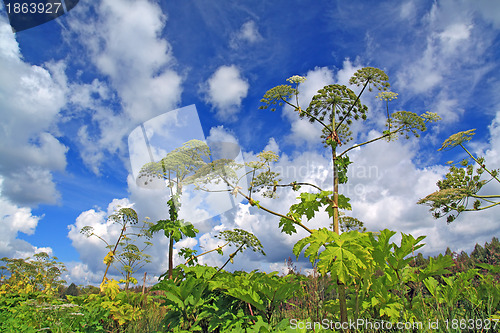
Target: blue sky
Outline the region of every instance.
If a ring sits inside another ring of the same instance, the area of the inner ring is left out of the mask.
[[[347,84],[350,76],[359,68],[369,66],[381,68],[390,76],[391,90],[400,94],[390,109],[412,111],[419,114],[432,110],[443,118],[418,139],[381,142],[352,151],[351,183],[342,190],[351,197],[352,215],[364,221],[369,230],[389,229],[427,236],[423,252],[429,255],[442,252],[448,247],[455,251],[471,251],[474,245],[500,235],[496,209],[462,215],[452,224],[433,219],[425,206],[415,205],[418,199],[436,190],[435,183],[447,172],[446,161],[463,159],[462,151],[436,152],[444,140],[455,132],[476,128],[478,132],[469,146],[477,154],[484,156],[493,169],[500,165],[500,74],[500,3],[493,1],[290,1],[206,1],[82,0],[73,10],[52,22],[13,34],[2,5],[0,23],[0,256],[23,257],[45,250],[67,263],[66,280],[84,284],[98,282],[103,272],[104,247],[98,240],[84,238],[78,231],[83,225],[92,225],[111,241],[120,231],[105,221],[118,205],[135,207],[141,217],[165,218],[164,197],[136,187],[129,156],[128,135],[142,123],[169,111],[195,104],[205,138],[239,143],[245,162],[253,159],[258,152],[268,148],[280,153],[281,159],[275,166],[284,172],[283,178],[313,181],[327,188],[330,181],[328,152],[321,147],[318,127],[300,119],[290,109],[258,110],[263,93],[296,74],[308,77],[299,89],[304,106],[322,86],[334,83]],[[185,246],[210,249],[217,245],[216,232],[237,227],[251,231],[262,241],[267,257],[244,253],[230,269],[281,270],[295,242],[307,234],[290,236],[279,234],[278,219],[242,204],[215,219],[199,224],[199,237],[182,241],[175,249]],[[351,144],[374,137],[384,129],[384,109],[373,93],[363,95],[362,101],[370,108],[367,122],[353,126],[355,138]],[[167,243],[165,237],[157,235],[150,251],[154,261],[143,269],[154,278],[167,269]],[[261,201],[285,214],[298,194],[284,192],[277,199]],[[219,266],[227,259],[216,255],[200,258],[201,262]],[[184,211],[207,214],[187,197]],[[320,215],[311,227],[318,228],[330,224],[325,215]],[[309,266],[302,257],[299,266],[305,271]],[[486,190],[498,193],[498,186]]]

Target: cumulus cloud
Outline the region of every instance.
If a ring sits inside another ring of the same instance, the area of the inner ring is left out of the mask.
[[[206,94],[205,99],[207,103],[211,104],[216,113],[218,120],[232,122],[236,120],[236,116],[240,109],[242,101],[247,95],[249,87],[249,83],[241,75],[240,70],[234,65],[229,66],[220,66],[207,81],[202,88],[202,91]]]
[[[93,272],[89,267],[89,266],[80,262],[70,262],[66,264],[67,271],[61,277],[68,283],[66,284],[74,283],[77,285],[83,285],[85,286],[90,285],[99,286],[102,281],[103,275]]]
[[[434,219],[428,211],[428,207],[415,204],[419,199],[436,190],[436,181],[442,178],[449,168],[444,166],[432,165],[425,167],[417,166],[416,158],[420,143],[416,140],[399,140],[394,142],[380,141],[352,151],[349,155],[353,163],[348,171],[349,183],[341,186],[340,192],[351,198],[352,211],[346,213],[362,220],[369,231],[378,231],[386,228],[400,232],[410,233],[415,236],[426,235],[425,246],[421,251],[426,255],[435,255],[442,252],[448,246],[454,251],[471,251],[476,243],[483,243],[490,240],[492,234],[496,234],[499,230],[491,211],[476,215],[461,216],[460,221],[448,226],[445,221]],[[291,236],[280,233],[278,227],[279,218],[247,204],[240,204],[236,210],[225,214],[221,220],[221,229],[241,228],[254,233],[261,241],[268,256],[264,257],[251,253],[242,254],[229,269],[243,269],[247,270],[257,268],[268,271],[282,269],[284,260],[290,255],[293,245],[300,239],[307,236],[307,232],[298,228],[298,234]],[[290,156],[282,154],[279,162],[275,163],[273,170],[280,172],[284,183],[296,180],[317,184],[327,191],[332,189],[331,156],[326,152],[322,154],[308,151]],[[257,193],[254,197],[263,206],[283,214],[295,203],[298,193],[288,189],[278,190],[279,195],[277,199],[264,198]],[[325,212],[319,212],[313,221],[304,223],[311,228],[329,227],[331,220]],[[218,245],[215,230],[200,237],[200,243],[212,247]],[[216,254],[206,257],[205,261],[214,264],[220,264],[221,260]],[[297,267],[304,269],[310,265],[302,258]],[[379,136],[380,132],[372,131],[366,137],[370,139]],[[279,146],[271,139],[268,145],[279,151]],[[256,156],[252,153],[247,153],[244,158],[249,161]],[[480,220],[484,228],[476,228]],[[393,241],[398,241],[399,236],[395,236]],[[309,190],[304,187],[301,191]]]
[[[263,40],[262,36],[259,32],[255,21],[252,20],[245,22],[237,33],[233,34],[231,38],[230,43],[231,48],[237,48],[245,44],[253,44]]]
[[[67,31],[67,41],[73,43],[76,38],[84,47],[84,52],[89,53],[92,64],[110,80],[110,87],[103,87],[101,82],[92,82],[92,86],[84,85],[86,89],[92,88],[105,95],[109,89],[116,92],[121,110],[111,111],[107,108],[94,106],[93,120],[97,123],[97,128],[92,130],[83,126],[79,132],[79,138],[82,146],[81,155],[94,172],[98,171],[99,164],[104,156],[103,151],[113,153],[126,151],[123,140],[129,131],[142,122],[155,116],[176,108],[180,102],[182,78],[174,69],[176,63],[170,44],[160,36],[166,22],[166,18],[158,4],[144,0],[139,1],[121,0],[104,0],[93,4],[81,4],[72,11],[73,16],[68,22],[71,29]],[[88,101],[83,94],[83,102]],[[113,96],[108,93],[109,96],[113,102]],[[74,98],[73,103],[80,102]],[[98,14],[93,16],[92,11]]]
[[[44,217],[33,215],[30,208],[26,207],[21,207],[12,203],[3,196],[3,180],[0,176],[0,257],[21,258],[25,258],[42,251],[47,252],[50,256],[52,253],[52,248],[39,248],[30,244],[23,240],[17,238],[19,233],[30,235],[34,234],[36,228],[39,222]]]
[[[433,219],[427,207],[415,204],[419,199],[436,190],[436,183],[447,171],[447,167],[436,165],[418,166],[416,162],[420,144],[418,140],[401,140],[393,142],[381,141],[352,150],[348,155],[353,163],[348,171],[349,183],[341,186],[340,192],[351,198],[352,211],[346,213],[362,220],[370,232],[387,228],[395,231],[409,233],[415,236],[426,235],[425,246],[421,251],[426,255],[435,255],[442,252],[448,245],[454,251],[471,251],[477,242],[482,243],[490,240],[492,234],[497,234],[499,230],[492,212],[488,211],[477,214],[464,215],[452,225],[447,225],[445,221]],[[200,248],[201,252],[213,249],[224,243],[215,237],[220,231],[238,228],[254,233],[262,243],[267,256],[248,251],[238,254],[233,264],[225,267],[229,270],[243,270],[260,269],[266,271],[283,270],[285,260],[292,255],[293,244],[309,234],[297,227],[298,233],[291,236],[281,233],[278,226],[280,218],[244,203],[239,203],[236,208],[221,215],[219,219],[199,227],[200,231],[196,239],[186,239],[176,244],[174,254],[176,265],[185,261],[176,255],[181,247]],[[326,150],[322,152],[306,151],[290,155],[282,153],[279,161],[273,165],[273,170],[280,173],[283,185],[295,180],[316,184],[326,190],[332,190],[332,166],[330,153]],[[152,220],[167,215],[163,202],[166,198],[152,192],[138,194],[145,189],[134,188],[134,182],[129,182],[129,189],[137,210],[142,215],[158,214]],[[312,189],[304,187],[298,193],[287,188],[278,190],[279,198],[272,199],[263,197],[258,193],[254,193],[253,198],[260,201],[261,205],[281,214],[286,214],[292,204],[296,203],[298,194]],[[154,240],[154,246],[149,253],[153,255],[153,263],[145,267],[148,272],[157,276],[167,270],[168,243],[164,235],[157,235]],[[212,253],[199,258],[200,263],[220,267],[235,248],[224,248],[225,257]],[[103,226],[106,213],[98,211],[88,211],[76,220],[79,226],[84,224],[81,220]],[[314,229],[330,226],[331,220],[325,212],[320,211],[312,221],[302,221],[309,227]],[[223,126],[211,130],[212,137],[224,140],[236,140]],[[491,149],[487,150],[488,156],[496,157],[493,145],[499,137],[497,122],[491,125]],[[82,261],[92,270],[91,261],[104,256],[105,250],[100,253],[86,256],[90,262]],[[280,145],[271,138],[265,148],[280,152]],[[311,265],[302,257],[296,266],[304,272]],[[87,254],[97,247],[88,243],[77,248]],[[244,152],[245,161],[256,159],[256,153]],[[367,140],[379,136],[380,132],[373,130],[367,134]],[[100,232],[113,233],[109,226],[104,226]],[[186,202],[180,209],[195,209]],[[482,229],[477,228],[477,223],[481,223]],[[398,241],[399,237],[395,236],[393,241]]]
[[[85,226],[91,226],[95,234],[100,236],[110,244],[115,244],[121,232],[121,226],[108,219],[110,215],[120,208],[127,207],[133,207],[138,214],[140,226],[145,219],[155,222],[168,217],[168,211],[166,207],[167,194],[153,190],[138,188],[130,175],[129,180],[130,197],[138,201],[133,203],[128,199],[114,199],[105,210],[98,208],[88,210],[81,213],[77,218],[74,224],[68,226],[68,237],[71,241],[73,246],[78,252],[80,256],[80,262],[72,262],[69,275],[72,281],[81,281],[87,273],[89,278],[84,279],[86,283],[95,283],[97,277],[102,278],[105,267],[103,259],[109,250],[104,242],[96,237],[87,237],[79,232]],[[136,276],[147,272],[152,279],[153,275],[157,277],[168,269],[168,255],[169,241],[162,232],[158,232],[150,241],[155,245],[144,252],[151,255],[151,262],[137,272]],[[186,261],[177,254],[182,247],[195,247],[198,243],[197,239],[185,238],[174,244],[174,264],[178,265]],[[110,271],[111,277],[120,278],[120,274],[115,268]],[[185,200],[181,200],[183,205],[180,211],[190,209]],[[135,244],[141,248],[145,239],[141,237]],[[207,228],[204,232],[211,230]],[[194,226],[199,228],[199,224]]]
[[[65,89],[54,78],[52,73],[46,68],[29,64],[23,61],[18,44],[10,27],[2,18],[0,24],[0,101],[0,121],[2,125],[0,132],[0,175],[3,179],[2,195],[14,204],[33,206],[43,203],[57,203],[59,195],[52,178],[52,171],[63,171],[66,166],[66,155],[67,148],[56,138],[58,117],[60,110],[66,104]]]

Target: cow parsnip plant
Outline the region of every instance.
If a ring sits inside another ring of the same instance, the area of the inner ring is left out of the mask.
[[[150,262],[150,255],[144,252],[152,245],[151,241],[152,235],[149,230],[151,223],[147,220],[143,221],[143,225],[139,225],[137,212],[131,207],[120,208],[107,219],[121,226],[120,234],[114,243],[108,242],[105,237],[95,233],[93,227],[89,226],[85,226],[79,231],[87,237],[96,237],[106,244],[106,247],[109,251],[103,260],[106,266],[101,285],[107,281],[107,274],[112,264],[124,277],[125,289],[128,289],[130,283],[136,284],[138,280],[132,276],[136,272],[146,264]],[[136,245],[140,240],[144,244],[140,247]]]
[[[333,181],[332,190],[325,190],[315,184],[295,182],[288,184],[280,184],[279,173],[272,171],[272,166],[279,158],[275,153],[267,151],[258,154],[258,160],[247,162],[245,166],[250,170],[244,175],[250,177],[250,187],[247,192],[239,186],[239,180],[219,171],[223,168],[224,161],[217,161],[204,169],[212,171],[200,173],[196,179],[197,185],[202,189],[204,183],[209,183],[216,179],[221,179],[232,188],[233,193],[241,195],[252,205],[280,218],[279,225],[283,233],[294,234],[297,226],[309,232],[314,239],[314,247],[324,248],[327,241],[337,243],[343,242],[341,238],[328,239],[324,231],[312,229],[306,225],[321,209],[327,212],[332,220],[334,234],[340,235],[340,210],[351,210],[348,198],[339,192],[339,186],[348,182],[347,170],[351,162],[347,154],[351,150],[383,139],[394,140],[398,135],[407,138],[411,135],[418,136],[427,129],[427,124],[441,119],[436,113],[426,112],[420,115],[407,111],[397,111],[390,114],[387,103],[395,97],[395,93],[390,94],[387,90],[390,86],[387,75],[381,70],[373,67],[366,67],[357,71],[350,80],[350,84],[362,87],[359,95],[344,85],[334,84],[325,86],[314,95],[308,107],[304,108],[299,104],[300,96],[299,85],[306,79],[296,75],[288,79],[289,85],[280,85],[267,91],[262,100],[261,109],[269,109],[274,112],[277,107],[288,105],[301,117],[321,125],[321,133],[318,133],[325,147],[331,151]],[[387,111],[386,130],[378,137],[352,146],[339,153],[341,146],[353,139],[350,127],[354,121],[361,121],[367,118],[368,107],[360,102],[360,98],[367,88],[369,92],[374,89],[386,93],[378,97],[386,102]],[[251,196],[257,192],[264,196],[275,197],[279,188],[287,187],[298,192],[302,186],[311,189],[298,195],[299,202],[291,206],[289,212],[284,214],[263,206]],[[347,322],[347,299],[345,293],[345,274],[355,273],[351,270],[340,274],[333,273],[337,278],[341,322]],[[367,265],[365,259],[367,253],[356,261],[360,266]],[[351,234],[356,239],[355,243],[362,244],[367,237],[356,237]],[[362,252],[350,255],[352,259]],[[329,266],[321,262],[322,256],[318,265]],[[234,165],[225,165],[226,168]]]
[[[479,211],[491,208],[500,204],[500,195],[496,194],[479,194],[480,190],[487,184],[492,181],[500,182],[498,174],[500,169],[491,169],[486,166],[485,157],[475,157],[465,146],[466,142],[470,141],[475,133],[475,129],[455,133],[444,141],[439,151],[452,149],[457,146],[466,152],[469,158],[463,160],[456,165],[452,165],[449,170],[444,179],[437,182],[439,190],[418,201],[418,204],[424,204],[430,206],[430,210],[435,218],[447,216],[447,223],[453,222],[462,212],[469,211]],[[486,180],[483,176],[489,177]],[[448,163],[452,164],[453,160]]]

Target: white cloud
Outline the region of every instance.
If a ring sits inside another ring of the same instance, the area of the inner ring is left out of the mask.
[[[414,161],[419,148],[418,140],[401,140],[389,143],[382,141],[352,151],[349,155],[354,163],[349,170],[349,184],[341,186],[341,192],[350,197],[353,211],[347,213],[362,220],[370,231],[376,231],[386,228],[411,234],[415,236],[426,235],[426,246],[421,250],[426,256],[442,253],[447,246],[456,251],[464,250],[470,252],[476,243],[483,243],[490,240],[492,234],[496,234],[499,230],[492,213],[463,216],[454,224],[448,226],[444,220],[435,220],[428,211],[428,207],[415,204],[419,199],[436,190],[436,181],[442,178],[447,171],[447,167],[441,166],[417,167]],[[279,218],[247,205],[241,205],[236,212],[226,216],[222,221],[224,228],[238,227],[253,232],[262,242],[269,256],[257,258],[253,255],[247,254],[235,261],[231,269],[248,269],[265,267],[274,270],[287,258],[295,242],[308,234],[299,230],[299,235],[288,236],[278,232]],[[283,184],[293,180],[300,180],[314,183],[331,190],[331,162],[328,154],[322,155],[306,151],[291,158],[284,154],[274,168],[283,174]],[[262,205],[282,214],[288,211],[298,193],[286,189],[281,191],[278,199],[261,198],[257,193],[254,198]],[[326,227],[332,222],[324,212],[318,214],[314,221],[304,223],[311,228]],[[483,229],[476,228],[478,220],[485,224]],[[375,137],[381,133],[371,132],[367,138]],[[307,267],[305,262],[297,265],[302,268]],[[251,155],[245,155],[246,160],[251,160]],[[301,191],[309,190],[304,187]]]
[[[92,271],[89,266],[80,262],[71,262],[66,264],[67,272],[62,275],[63,279],[69,284],[74,283],[77,285],[83,285],[85,286],[90,285],[99,286],[102,281],[103,274],[98,274]]]
[[[116,91],[123,112],[110,112],[109,108],[94,106],[93,120],[97,123],[97,130],[92,131],[92,136],[87,129],[82,129],[80,133],[82,158],[96,173],[104,156],[103,151],[113,153],[126,151],[123,138],[138,124],[159,114],[175,109],[179,105],[182,89],[182,77],[173,69],[176,63],[170,44],[160,36],[166,21],[166,17],[157,3],[144,0],[137,1],[123,0],[103,0],[95,4],[81,4],[72,11],[73,16],[68,20],[70,28],[67,32],[67,41],[72,44],[76,38],[85,47],[85,51],[90,55],[90,60],[100,72],[109,78],[112,90]],[[109,97],[108,87],[103,87],[102,83],[93,82],[91,88],[86,84],[82,84],[86,90],[92,89]],[[88,101],[88,95],[80,95],[80,99],[73,98],[73,103]],[[98,13],[95,17],[91,12]]]
[[[206,95],[205,99],[207,103],[211,104],[215,110],[217,118],[222,121],[232,122],[236,120],[242,101],[247,95],[249,87],[249,83],[241,75],[240,70],[235,65],[219,67],[207,81],[202,88],[202,90]]]
[[[469,25],[457,23],[454,23],[447,27],[446,27],[444,31],[438,34],[439,37],[444,48],[444,52],[449,54],[456,51],[460,44],[461,43],[465,42],[470,38],[473,25]]]
[[[231,37],[230,44],[231,48],[237,48],[244,44],[253,44],[263,40],[263,39],[257,28],[255,21],[251,20],[246,22],[241,26],[240,30]]]
[[[57,126],[60,113],[66,102],[66,90],[48,64],[43,67],[32,65],[24,61],[14,34],[6,21],[0,17],[0,172],[0,256],[25,258],[42,251],[52,254],[51,247],[38,247],[18,238],[19,233],[32,235],[43,216],[34,216],[30,207],[43,203],[48,204],[56,204],[60,197],[53,179],[53,171],[65,171],[67,148],[56,137],[58,133]]]
[[[437,97],[433,107],[432,111],[437,113],[441,117],[443,121],[449,123],[458,121],[464,113],[465,111],[460,105],[459,101],[456,99],[450,99],[447,97],[445,92],[441,92]]]
[[[276,141],[275,138],[271,137],[268,142],[268,143],[264,149],[262,150],[265,151],[272,151],[276,153],[277,154],[279,154],[280,150],[279,146]]]
[[[349,155],[353,163],[349,169],[349,183],[341,186],[341,192],[350,198],[353,211],[346,213],[362,220],[370,231],[376,231],[387,228],[411,234],[415,236],[426,235],[426,246],[421,249],[425,256],[440,253],[448,246],[455,251],[471,251],[476,243],[483,243],[490,240],[492,234],[497,234],[499,230],[493,212],[463,215],[453,225],[447,225],[445,221],[433,219],[427,207],[415,204],[419,199],[436,190],[435,182],[447,172],[447,167],[439,166],[417,167],[414,161],[420,148],[418,140],[400,140],[393,142],[380,141],[351,151]],[[199,242],[202,252],[216,248],[224,242],[214,237],[219,231],[240,228],[254,233],[264,246],[265,256],[248,251],[238,254],[233,263],[224,268],[230,270],[246,270],[259,269],[267,271],[280,270],[285,259],[292,255],[293,244],[309,234],[297,227],[298,233],[291,236],[279,232],[279,218],[247,204],[238,204],[236,209],[223,214],[215,227],[212,223],[203,226],[196,240],[187,238],[175,245],[175,264],[183,263],[184,259],[177,256],[178,250],[185,246],[192,248]],[[332,190],[331,161],[329,151],[322,153],[307,151],[290,156],[283,153],[279,161],[274,165],[273,170],[280,172],[283,185],[295,180],[317,184],[325,190]],[[129,185],[135,208],[142,214],[155,215],[160,219],[167,215],[164,203],[165,198],[150,190],[139,198],[138,191],[145,191]],[[253,198],[260,201],[261,205],[281,214],[286,214],[300,192],[311,190],[307,187],[303,187],[298,193],[288,188],[278,190],[279,197],[275,199],[264,198],[258,193],[254,193]],[[168,263],[168,240],[162,235],[157,235],[153,241],[154,245],[149,253],[153,255],[153,263],[145,267],[149,274],[158,275],[166,271]],[[235,248],[224,248],[224,256],[213,253],[198,258],[200,263],[220,267]],[[312,221],[302,221],[310,228],[330,227],[331,219],[321,210]],[[86,222],[103,226],[105,213],[97,211],[89,211],[79,217],[77,223],[87,215]],[[98,246],[87,243],[78,247],[80,253],[93,251]],[[215,137],[231,136],[223,128],[211,129]],[[296,266],[303,271],[311,265],[302,257]],[[279,151],[281,147],[271,138],[267,147]],[[499,138],[496,123],[491,126],[494,137],[490,143]],[[91,260],[101,259],[105,252],[86,256]],[[244,153],[245,161],[254,160],[256,153]],[[104,235],[112,232],[110,226],[104,226],[101,231]],[[375,131],[370,131],[367,140],[381,134]],[[181,209],[195,209],[187,203]],[[88,267],[93,268],[92,263],[83,261]],[[482,229],[477,229],[477,223],[482,225]],[[393,241],[398,241],[399,236],[395,236]],[[493,150],[487,152],[493,157]]]
[[[496,1],[482,0],[467,0],[466,2],[468,6],[472,9],[477,11],[485,20],[491,22],[495,28],[500,28],[500,3]]]
[[[0,257],[21,258],[32,256],[36,253],[44,251],[52,255],[52,249],[48,247],[40,248],[34,246],[23,240],[17,238],[19,233],[23,233],[27,235],[33,235],[39,222],[44,216],[34,216],[29,207],[21,207],[12,203],[3,197],[3,191],[2,193],[3,184],[1,176],[0,179]]]
[[[418,23],[412,22],[412,26],[421,30],[412,37],[417,41],[410,45],[406,52],[407,56],[396,60],[401,62],[398,67],[396,74],[396,84],[399,90],[403,92],[403,98],[410,98],[415,95],[427,94],[433,102],[427,104],[431,111],[442,111],[442,115],[445,124],[458,121],[463,113],[460,103],[465,103],[473,93],[475,85],[493,68],[485,54],[494,41],[494,34],[491,29],[485,27],[484,22],[476,19],[478,14],[482,16],[486,8],[484,4],[471,1],[459,2],[446,0],[434,3],[429,11],[422,17]],[[403,13],[407,5],[412,3],[406,3],[401,6]],[[457,103],[458,99],[463,102]]]
[[[66,166],[66,155],[67,148],[55,137],[57,131],[56,127],[60,110],[65,104],[65,88],[59,84],[50,71],[43,67],[31,65],[23,61],[15,36],[12,32],[10,26],[2,18],[0,26],[0,120],[2,127],[0,134],[0,175],[4,180],[2,194],[14,203],[32,206],[42,203],[56,203],[59,195],[52,180],[52,171],[63,171]]]
[[[234,133],[227,129],[222,125],[218,125],[220,126],[212,127],[210,130],[208,138],[207,136],[207,141],[210,142],[223,142],[238,143],[238,141],[234,134]]]
[[[495,117],[489,126],[490,138],[490,147],[484,154],[487,162],[492,164],[494,168],[500,164],[500,153],[497,148],[500,147],[500,111],[497,112]]]
[[[350,86],[349,80],[354,74],[357,71],[363,67],[359,62],[359,59],[357,59],[353,62],[348,58],[347,58],[343,61],[343,65],[341,69],[337,72],[337,76],[336,83],[343,85]],[[351,89],[356,90],[355,86],[351,86]]]

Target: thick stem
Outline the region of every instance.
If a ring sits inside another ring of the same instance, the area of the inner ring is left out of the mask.
[[[338,187],[339,183],[338,174],[338,168],[336,164],[336,158],[337,160],[336,152],[336,148],[332,147],[332,151],[333,173],[333,193],[334,191],[333,200],[333,206],[334,214],[333,218],[334,232],[340,235],[339,224],[338,196]],[[339,300],[340,310],[340,317],[341,323],[347,322],[347,306],[346,299],[345,288],[344,284],[337,280]]]
[[[171,280],[173,276],[173,249],[174,241],[173,236],[171,233],[169,240],[169,266],[168,271],[169,269],[168,278],[169,279]]]
[[[250,313],[252,317],[254,316],[250,303],[247,303]],[[254,325],[255,325],[255,320],[251,319],[253,320],[251,320]]]
[[[490,205],[482,207],[480,207],[476,209],[475,208],[473,209],[466,209],[463,211],[475,211],[484,210],[495,206],[500,204],[500,202],[495,202],[497,203],[494,203]]]
[[[345,323],[348,321],[347,314],[346,294],[345,289],[345,285],[338,280],[337,279],[339,297],[340,303],[340,319],[341,323]]]
[[[334,231],[335,233],[340,234],[339,225],[339,221],[338,200],[338,187],[339,183],[338,176],[338,168],[335,162],[336,160],[336,156],[335,149],[332,148],[333,171],[333,176],[334,174],[333,181],[333,202],[334,208],[333,206],[334,214],[333,219]]]
[[[126,279],[125,290],[128,290],[130,282],[130,272],[127,272],[126,275]]]

